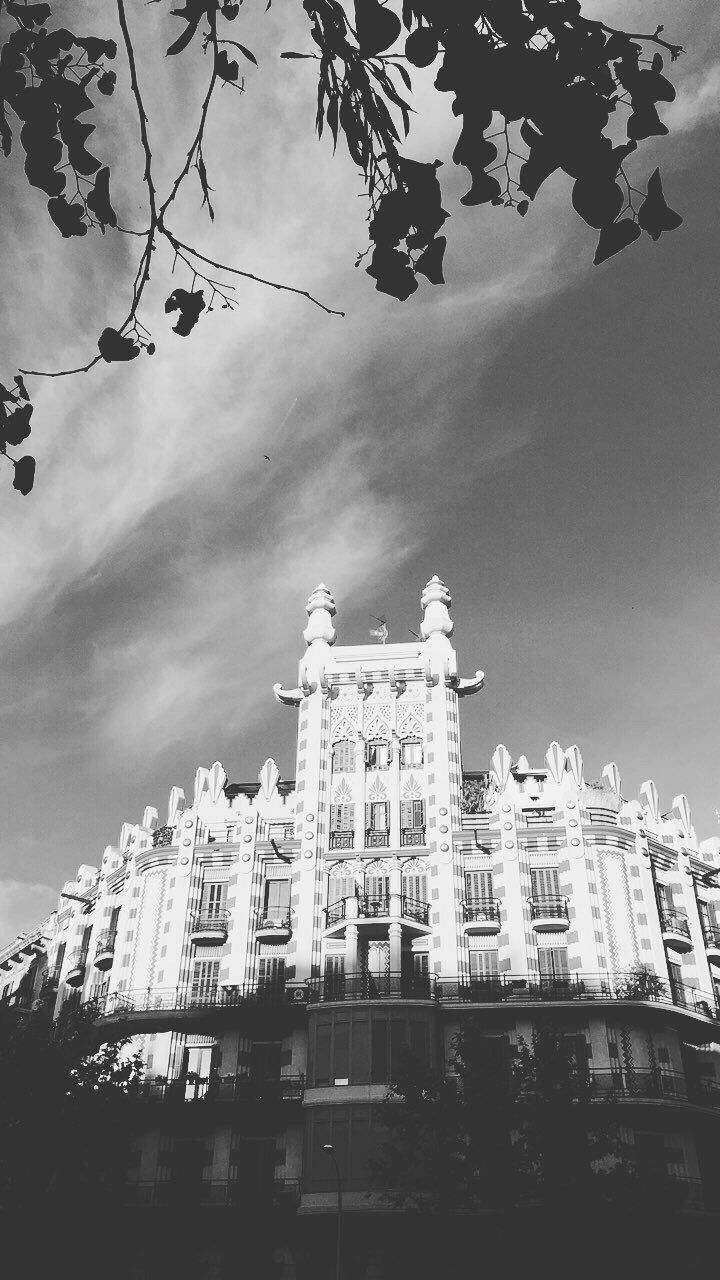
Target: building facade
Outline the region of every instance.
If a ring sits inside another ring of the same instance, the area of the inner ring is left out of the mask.
[[[322,584],[311,594],[297,684],[273,688],[277,701],[298,719],[295,781],[285,783],[269,758],[253,784],[232,783],[220,763],[198,769],[191,798],[173,786],[166,815],[149,806],[138,824],[127,823],[96,867],[83,865],[62,890],[57,911],[38,929],[0,952],[0,998],[28,1006],[38,999],[91,1002],[104,1035],[128,1034],[145,1061],[141,1121],[127,1180],[127,1203],[141,1213],[174,1206],[208,1212],[209,1220],[270,1211],[280,1225],[272,1237],[277,1275],[295,1275],[289,1242],[298,1223],[331,1222],[340,1172],[345,1220],[369,1221],[388,1213],[371,1173],[373,1151],[383,1136],[377,1113],[404,1045],[440,1069],[447,1063],[452,1037],[470,1013],[509,1049],[551,1015],[573,1039],[597,1089],[619,1097],[630,1158],[675,1180],[689,1212],[710,1213],[720,1205],[720,1044],[720,840],[698,842],[684,794],[664,813],[652,780],[627,800],[614,762],[587,782],[580,749],[551,743],[540,765],[496,747],[488,772],[462,771],[459,701],[481,691],[484,674],[458,675],[448,589],[434,577],[422,594],[421,638],[410,643],[338,646],[333,598]],[[359,1251],[348,1276],[383,1275],[382,1262]]]

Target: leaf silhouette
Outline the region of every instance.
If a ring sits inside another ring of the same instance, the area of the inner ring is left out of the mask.
[[[443,265],[443,260],[446,247],[446,237],[442,236],[433,240],[415,262],[415,270],[421,272],[432,284],[444,284]]]
[[[30,433],[30,421],[33,411],[33,405],[26,403],[17,408],[7,416],[0,427],[5,443],[16,446],[22,443]]]
[[[410,63],[419,68],[429,67],[438,56],[439,46],[437,35],[428,27],[419,27],[408,35],[405,45],[405,56]]]
[[[135,358],[140,354],[140,347],[136,345],[131,337],[123,336],[114,328],[108,327],[102,333],[98,341],[98,348],[103,359],[107,362],[126,362]]]
[[[64,238],[87,235],[88,225],[83,221],[84,211],[82,206],[74,203],[69,204],[63,195],[49,199],[48,204],[48,210],[53,221],[61,232]]]
[[[625,218],[608,226],[602,228],[593,261],[594,265],[599,265],[610,257],[623,250],[640,237],[641,232],[637,223],[632,218]]]
[[[663,232],[677,229],[683,222],[682,217],[669,207],[665,201],[659,169],[655,169],[648,182],[647,195],[638,212],[638,218],[639,226],[649,234],[653,241],[657,241]]]
[[[19,459],[14,461],[14,471],[13,488],[20,492],[25,496],[32,490],[34,481],[36,465],[35,458],[29,455],[26,455]]]
[[[372,57],[390,48],[399,37],[402,27],[400,18],[391,10],[380,4],[378,0],[355,0],[355,24],[361,56]]]
[[[198,320],[201,313],[206,307],[202,290],[191,292],[178,288],[167,299],[165,305],[165,312],[169,313],[177,310],[180,314],[172,330],[182,336],[188,336]]]
[[[237,61],[230,62],[227,52],[222,48],[217,54],[215,60],[215,69],[218,76],[225,81],[237,81],[239,73],[239,67]]]
[[[97,173],[92,191],[86,197],[87,206],[96,216],[102,227],[109,226],[115,227],[117,223],[117,216],[110,202],[109,193],[109,167],[103,167]]]

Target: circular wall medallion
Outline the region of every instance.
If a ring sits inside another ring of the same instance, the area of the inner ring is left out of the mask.
[[[308,840],[312,840],[314,837],[314,833],[310,831],[309,831],[305,833],[305,838]]]
[[[245,862],[249,862],[251,859],[251,855],[247,852],[242,855],[242,861]]]
[[[439,831],[445,835],[448,831],[448,826],[446,825],[442,825],[439,827]]]
[[[251,842],[252,840],[252,836],[248,834],[246,834],[243,838],[245,842]]]
[[[575,802],[573,801],[568,801],[566,807],[570,809],[574,809],[575,807]]]
[[[509,831],[513,829],[513,825],[511,822],[507,822],[505,823],[504,824],[504,829]]]
[[[570,819],[568,825],[573,828],[577,827],[578,823],[579,822],[575,819]]]
[[[186,865],[189,861],[188,857],[183,855],[180,859],[181,866],[182,865]]]
[[[194,824],[194,820],[190,819],[186,820],[184,825],[188,828],[192,827]]]
[[[449,845],[446,843],[441,843],[440,846],[440,850],[443,852],[447,852],[449,849]]]
[[[312,850],[306,850],[304,855],[306,859],[312,859],[314,855]]]
[[[307,817],[307,821],[312,823],[315,819],[315,815],[311,813],[306,815]]]
[[[188,846],[192,843],[190,839],[188,838],[184,838],[182,842],[183,846]]]
[[[445,807],[441,807],[439,810],[439,814],[442,816],[446,816],[449,810]]]
[[[514,849],[515,845],[513,841],[506,841],[505,844],[505,848],[508,849]]]
[[[508,814],[511,810],[511,806],[507,804],[506,804],[502,806],[502,811]]]
[[[577,838],[573,838],[570,842],[571,846],[579,846],[580,842],[581,841]]]
[[[252,824],[254,821],[254,817],[250,815],[247,815],[245,819],[245,823],[248,824]]]

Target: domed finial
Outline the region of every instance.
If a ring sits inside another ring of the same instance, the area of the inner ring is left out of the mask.
[[[332,624],[332,619],[336,612],[335,601],[325,585],[321,582],[309,597],[306,608],[309,618],[308,624],[303,633],[303,637],[308,646],[317,641],[322,641],[329,645],[334,644],[337,633]]]
[[[448,611],[451,604],[451,599],[448,589],[438,576],[434,575],[427,584],[421,598],[421,605],[424,611],[421,627],[421,633],[424,640],[435,634],[443,635],[449,638],[453,633],[454,625]]]

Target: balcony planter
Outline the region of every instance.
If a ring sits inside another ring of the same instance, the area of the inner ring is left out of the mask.
[[[500,932],[500,923],[499,904],[492,900],[471,900],[464,901],[463,908],[464,923],[463,927],[466,935],[494,935]]]
[[[227,911],[210,916],[206,915],[196,915],[191,922],[190,939],[194,944],[205,945],[221,945],[226,942],[228,934],[228,920]]]
[[[260,912],[257,918],[256,937],[259,941],[274,942],[286,942],[291,938],[292,932],[290,913],[274,912]]]
[[[531,919],[533,929],[537,932],[560,932],[569,929],[569,916],[567,902],[564,898],[553,896],[544,896],[530,899]]]

